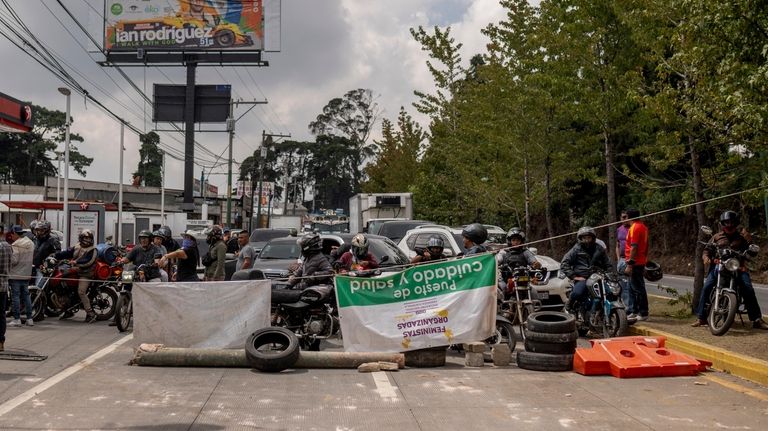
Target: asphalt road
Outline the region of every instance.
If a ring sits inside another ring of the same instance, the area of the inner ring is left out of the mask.
[[[684,292],[693,291],[693,277],[680,276],[674,275],[665,275],[661,281],[652,283],[646,282],[647,293],[670,297],[671,295],[665,291],[658,288],[659,284],[677,289],[680,293]],[[761,284],[753,284],[761,310],[764,315],[768,315],[768,286]]]
[[[101,322],[93,324],[47,319],[33,328],[8,328],[6,351],[24,349],[49,356],[42,362],[0,360],[0,429],[90,429],[181,430],[259,429],[379,430],[564,429],[680,430],[685,429],[763,429],[768,418],[768,389],[715,371],[694,377],[619,379],[608,376],[585,377],[572,372],[558,373],[536,372],[510,367],[465,368],[462,356],[452,351],[444,368],[406,369],[398,372],[365,374],[352,370],[289,370],[273,375],[245,369],[201,368],[151,368],[126,365],[132,356],[133,340]]]

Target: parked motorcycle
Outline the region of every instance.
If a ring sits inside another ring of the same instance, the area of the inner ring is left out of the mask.
[[[587,287],[588,297],[576,309],[577,330],[580,336],[586,336],[589,331],[600,334],[605,338],[617,337],[626,335],[628,326],[627,316],[625,306],[621,300],[621,287],[618,276],[615,272],[605,272],[596,268],[587,281]]]
[[[279,288],[280,284],[275,283],[272,289],[272,312],[271,325],[287,328],[299,337],[300,346],[303,350],[318,351],[321,341],[339,333],[340,326],[333,285],[315,285],[302,290]]]
[[[509,325],[519,324],[521,336],[525,341],[525,323],[529,315],[541,309],[541,302],[536,298],[535,293],[531,286],[531,282],[544,279],[546,270],[538,270],[528,266],[511,267],[507,264],[502,264],[499,269],[505,280],[499,282],[497,296],[497,315],[506,319]],[[503,322],[497,321],[497,331]],[[509,346],[515,346],[511,342]]]
[[[126,332],[131,324],[133,312],[132,305],[132,286],[134,282],[146,282],[147,265],[143,264],[131,270],[122,269],[120,280],[117,285],[118,297],[116,304],[116,310],[115,323],[119,332]]]
[[[711,333],[716,336],[721,336],[728,332],[734,322],[736,314],[746,314],[740,290],[741,286],[740,278],[745,262],[750,261],[759,251],[759,246],[752,244],[742,253],[727,247],[719,248],[712,242],[713,231],[710,227],[702,226],[701,231],[710,236],[710,240],[704,243],[709,252],[709,256],[714,256],[712,262],[716,276],[716,283],[710,298],[707,322]]]
[[[58,316],[64,313],[75,313],[83,307],[77,292],[79,275],[76,268],[69,265],[68,261],[64,260],[60,261],[51,256],[45,259],[40,268],[43,276],[47,278],[43,291],[45,298],[45,314],[51,316]],[[98,320],[108,320],[114,315],[117,298],[117,294],[112,287],[113,282],[108,279],[102,282],[98,281],[91,282],[86,293],[91,302],[91,306]]]

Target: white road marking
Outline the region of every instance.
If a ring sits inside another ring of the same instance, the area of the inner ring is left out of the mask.
[[[381,397],[385,399],[397,399],[397,394],[394,387],[392,386],[386,373],[381,371],[371,373],[378,392]]]
[[[49,378],[39,384],[8,401],[0,405],[0,416],[2,416],[25,402],[29,400],[94,362],[100,358],[105,356],[115,350],[120,346],[133,338],[133,334],[129,334],[104,348],[85,359],[77,363]]]

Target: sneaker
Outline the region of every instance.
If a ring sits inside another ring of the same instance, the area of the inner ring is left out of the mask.
[[[761,319],[758,319],[753,322],[753,328],[756,329],[768,330],[768,323],[767,323]]]
[[[631,313],[627,315],[627,319],[630,320],[637,320],[638,316],[638,315],[634,313]]]
[[[704,327],[708,326],[708,322],[705,320],[698,319],[693,323],[692,322],[691,327]]]
[[[25,325],[29,327],[35,327],[33,319],[29,318],[28,318],[25,324]]]
[[[637,315],[636,320],[639,321],[647,321],[649,318],[649,316],[647,315]]]
[[[22,325],[20,320],[18,319],[14,319],[7,325],[10,327],[21,327]]]
[[[84,322],[87,323],[91,323],[95,322],[97,317],[95,313],[91,311],[92,312],[87,312],[86,315]]]

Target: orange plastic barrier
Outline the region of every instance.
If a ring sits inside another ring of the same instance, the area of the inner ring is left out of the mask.
[[[574,371],[584,375],[604,375],[609,374],[621,378],[676,376],[688,376],[695,375],[711,366],[711,362],[696,359],[688,355],[673,351],[664,347],[666,338],[662,336],[652,337],[634,336],[609,339],[591,340],[592,348],[577,348],[574,357]]]

